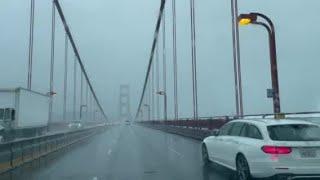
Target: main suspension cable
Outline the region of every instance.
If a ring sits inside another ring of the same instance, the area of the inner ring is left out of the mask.
[[[156,28],[154,33],[154,37],[152,45],[151,52],[149,59],[149,61],[145,78],[142,93],[140,99],[140,100],[136,114],[135,119],[137,119],[142,106],[143,101],[143,97],[144,97],[147,85],[148,80],[150,73],[151,67],[153,60],[155,51],[155,47],[157,43],[158,39],[158,37],[161,21],[164,8],[164,7],[166,0],[161,0],[161,4],[160,6],[159,13],[156,25]]]
[[[66,33],[67,33],[69,40],[71,44],[77,60],[80,66],[81,70],[82,71],[94,98],[99,108],[103,115],[106,120],[108,119],[97,97],[90,80],[88,75],[86,71],[81,58],[77,47],[75,43],[72,35],[64,15],[60,4],[58,0],[53,0],[55,7],[56,7],[59,14],[60,18],[62,22]]]

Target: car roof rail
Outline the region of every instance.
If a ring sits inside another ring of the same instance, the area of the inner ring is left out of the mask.
[[[293,112],[285,113],[281,113],[279,114],[286,115],[304,115],[319,114],[319,118],[320,116],[320,111],[308,111],[306,112]],[[269,116],[274,116],[278,114],[272,113],[267,113],[265,114],[253,114],[245,115],[241,116],[241,118],[248,117],[259,117],[259,116],[264,119],[268,117]]]

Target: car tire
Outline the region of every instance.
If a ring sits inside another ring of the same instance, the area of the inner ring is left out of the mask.
[[[252,179],[249,166],[247,161],[245,157],[241,154],[237,156],[236,161],[237,179],[240,180],[252,180]]]
[[[277,175],[273,178],[271,179],[280,180],[287,180],[291,177],[284,175]]]
[[[203,165],[206,166],[210,164],[210,161],[207,148],[205,144],[203,144],[202,147],[202,157]]]

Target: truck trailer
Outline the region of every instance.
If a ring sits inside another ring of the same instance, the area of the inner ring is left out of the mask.
[[[2,131],[4,139],[18,138],[34,136],[43,134],[46,129],[48,125],[49,117],[49,108],[50,96],[48,95],[37,92],[19,87],[15,88],[0,89],[0,125],[4,127],[4,131]]]

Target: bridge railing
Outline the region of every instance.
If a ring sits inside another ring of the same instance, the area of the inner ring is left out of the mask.
[[[161,125],[172,126],[188,128],[194,128],[211,130],[220,128],[223,125],[230,120],[228,119],[208,119],[206,120],[179,120],[161,121],[143,121],[139,122],[142,123],[152,125]]]
[[[159,121],[154,120],[152,121],[141,121],[137,122],[138,124],[155,129],[161,130],[172,133],[177,134],[196,139],[201,140],[210,135],[213,129],[218,129],[228,122],[233,119],[226,117],[220,117],[218,118],[204,118],[197,120],[191,120],[183,119],[179,120]]]
[[[30,138],[21,139],[10,142],[2,143],[0,145],[0,174],[6,172],[23,164],[34,160],[71,145],[85,139],[102,131],[108,127],[104,124],[103,124],[92,127],[84,128],[79,130],[64,132],[59,132],[36,137]]]
[[[212,130],[221,128],[224,124],[232,120],[239,119],[239,117],[235,116],[221,116],[217,117],[200,118],[196,120],[186,118],[184,119],[174,120],[162,121],[164,120],[138,121],[137,123],[144,126],[169,132],[201,140],[210,135]],[[291,119],[301,119],[313,121],[309,118],[313,118],[320,119],[320,111],[315,111],[313,112],[301,112],[281,113],[284,118]],[[274,118],[275,114],[254,114],[250,115],[245,115],[241,118],[250,119],[265,119]]]

